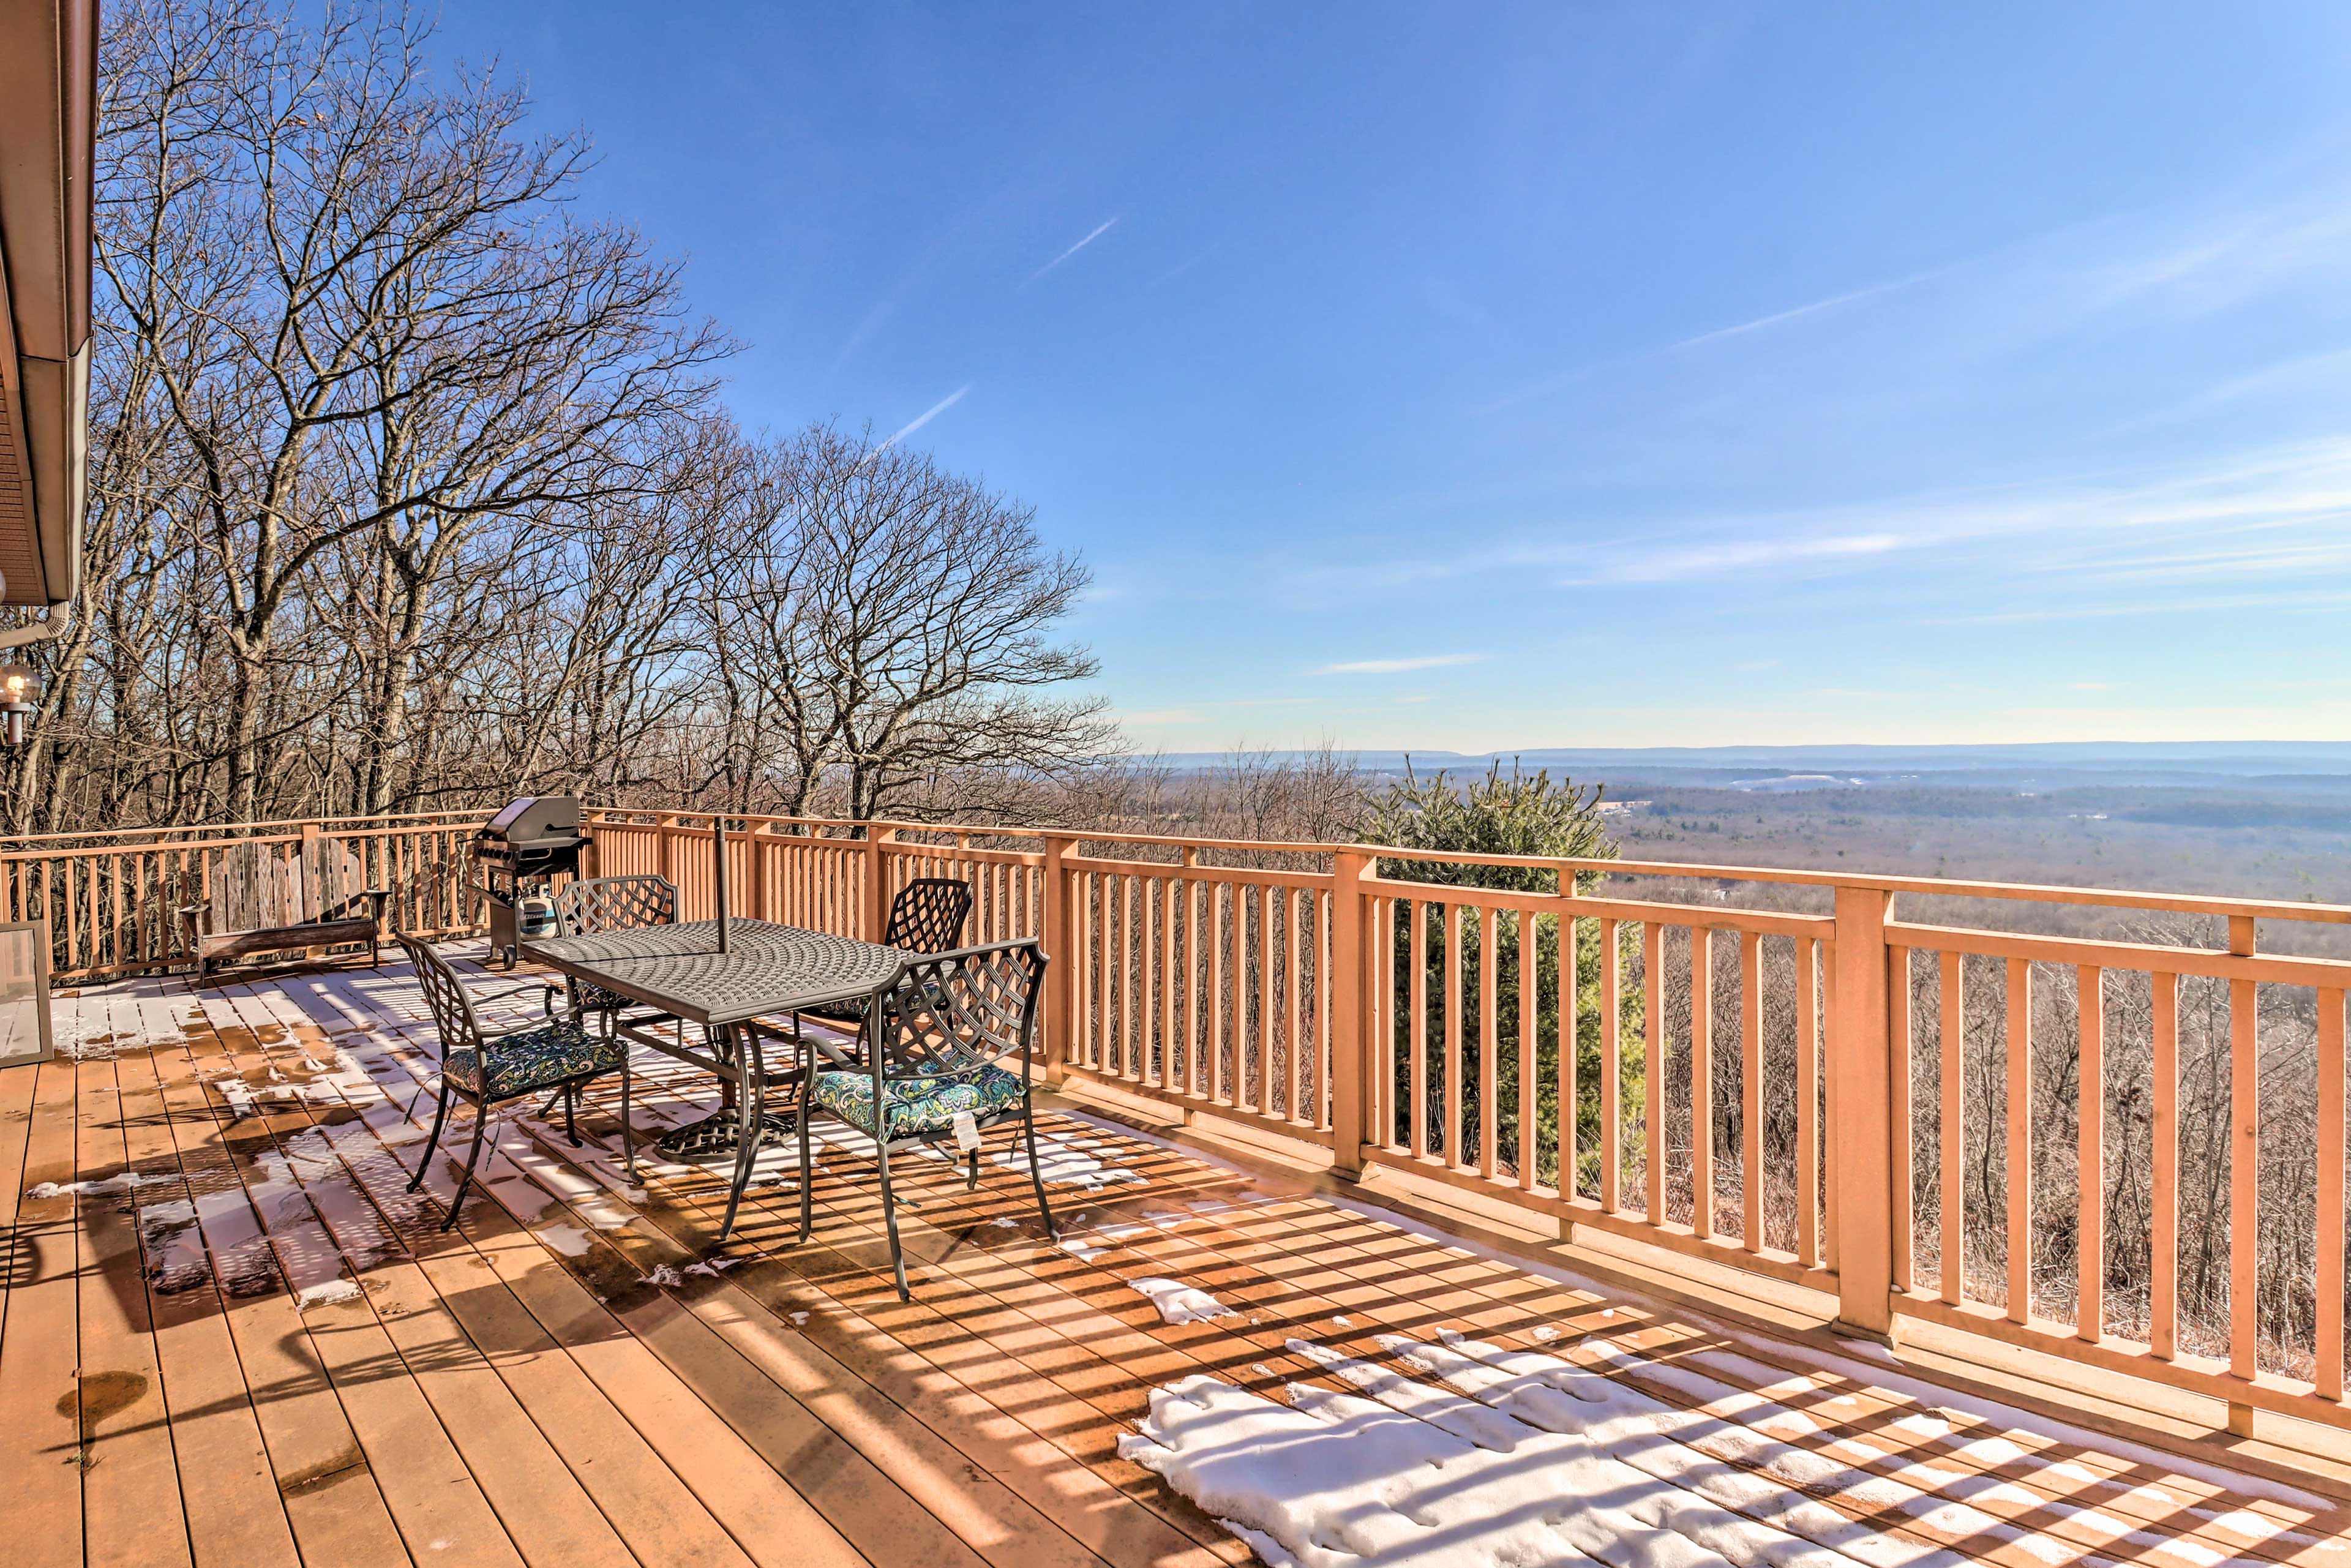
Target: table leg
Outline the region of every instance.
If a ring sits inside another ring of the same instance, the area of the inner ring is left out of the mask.
[[[719,1236],[722,1244],[731,1233],[743,1193],[747,1186],[766,1129],[764,1115],[765,1083],[764,1059],[758,1030],[755,1025],[728,1030],[738,1072],[743,1073],[743,1108],[737,1136],[737,1166]]]

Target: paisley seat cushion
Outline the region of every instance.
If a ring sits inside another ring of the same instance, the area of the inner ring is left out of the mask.
[[[508,1098],[570,1079],[617,1070],[622,1064],[622,1046],[590,1034],[573,1019],[563,1019],[532,1029],[493,1038],[487,1042],[488,1081],[483,1083],[481,1065],[472,1046],[451,1050],[443,1062],[443,1074],[455,1086],[492,1099]]]
[[[933,1082],[918,1080],[887,1083],[888,1128],[882,1135],[886,1142],[947,1132],[958,1113],[969,1112],[983,1124],[1019,1106],[1024,1094],[1023,1082],[1019,1075],[996,1067],[985,1067],[967,1077]],[[875,1135],[874,1083],[870,1073],[836,1071],[817,1073],[811,1097],[816,1105],[870,1135]]]

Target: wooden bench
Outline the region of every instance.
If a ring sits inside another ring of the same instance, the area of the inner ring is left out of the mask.
[[[195,985],[202,986],[214,961],[224,958],[355,944],[367,944],[371,966],[379,962],[383,913],[390,889],[366,886],[362,858],[340,840],[314,836],[296,844],[246,843],[230,846],[211,868],[203,897],[178,908],[196,959]]]

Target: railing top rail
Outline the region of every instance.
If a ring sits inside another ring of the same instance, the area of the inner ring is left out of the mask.
[[[454,809],[432,811],[319,818],[270,820],[243,822],[202,823],[0,836],[0,852],[19,846],[72,841],[110,840],[115,841],[170,837],[180,842],[193,835],[214,835],[241,838],[258,836],[263,831],[316,826],[326,831],[352,831],[376,826],[424,822],[436,820],[470,822],[486,820],[479,810]]]
[[[2328,924],[2351,924],[2351,905],[2132,890],[2117,890],[1847,872],[1820,872],[1782,868],[1577,857],[1529,857],[1364,845],[1344,846],[1382,858],[1444,863],[1494,865],[1676,878],[1864,888],[1949,897],[2093,905]]]
[[[876,820],[869,822],[831,818],[756,818],[750,819],[825,827],[973,834],[1288,854],[1353,852],[1387,860],[1656,876],[1692,881],[1727,881],[1829,887],[1855,887],[1953,898],[2055,904],[2351,925],[2351,904],[1845,872],[1808,871],[1792,868],[1579,857],[1533,857],[1356,843],[1244,840],[1061,827],[1014,827]],[[710,812],[674,811],[663,814],[707,818]]]
[[[657,815],[692,821],[677,824],[688,831],[706,831],[706,822],[717,815],[758,824],[1040,841],[1058,839],[1084,843],[1161,846],[1179,850],[1288,855],[1354,853],[1388,861],[1522,868],[1698,881],[1865,888],[1940,897],[2078,905],[2328,925],[2351,925],[2351,904],[2124,889],[2107,889],[1795,868],[1577,857],[1539,857],[1421,849],[1393,845],[1251,840],[1097,829],[806,817],[640,807],[590,807],[591,820]],[[110,844],[124,849],[179,847],[315,828],[329,832],[397,831],[471,822],[476,811],[455,810],[304,820],[294,819],[0,837],[0,858],[17,860],[50,853],[101,852]]]

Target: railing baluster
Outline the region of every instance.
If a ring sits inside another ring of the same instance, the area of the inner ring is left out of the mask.
[[[1518,912],[1519,995],[1518,1072],[1520,1103],[1518,1167],[1520,1189],[1533,1191],[1539,1177],[1539,1160],[1537,1069],[1539,1064],[1539,956],[1538,916],[1531,908]]]
[[[1137,963],[1137,977],[1142,996],[1141,1029],[1142,1078],[1146,1082],[1155,1082],[1164,1087],[1166,1082],[1166,1065],[1161,1014],[1162,1001],[1154,984],[1165,939],[1160,922],[1160,878],[1141,878],[1139,882],[1143,917],[1143,942]]]
[[[1269,886],[1257,889],[1257,943],[1259,989],[1259,1113],[1270,1119],[1274,1113],[1278,1002],[1276,959],[1276,891]],[[1387,1097],[1383,1093],[1378,1102],[1384,1106]],[[1384,909],[1386,901],[1376,901],[1378,907]],[[1389,1140],[1383,1136],[1378,1141],[1384,1145]]]
[[[1965,1096],[1963,956],[1958,953],[1939,954],[1939,1039],[1940,1111],[1938,1138],[1940,1188],[1938,1238],[1941,1300],[1956,1305],[1963,1301],[1965,1285]]]
[[[2179,1078],[2178,1060],[2179,1026],[2178,976],[2159,969],[2151,975],[2153,1024],[2152,1103],[2153,1183],[2150,1244],[2151,1270],[2149,1344],[2152,1355],[2168,1361],[2176,1355],[2179,1171],[2179,1144],[2177,1106]]]
[[[1480,1176],[1491,1180],[1496,1171],[1499,1153],[1499,911],[1483,907],[1478,913],[1479,956],[1478,987],[1479,1031],[1479,1169]]]
[[[1577,1191],[1579,1086],[1578,1079],[1577,928],[1575,918],[1563,911],[1557,918],[1556,988],[1558,999],[1557,1048],[1557,1103],[1559,1125],[1556,1131],[1559,1191],[1564,1199],[1573,1200]],[[1573,873],[1562,873],[1562,893],[1573,893]]]
[[[1335,1130],[1336,1122],[1334,1103],[1336,1064],[1332,1001],[1336,970],[1335,893],[1327,891],[1317,893],[1317,935],[1316,1007],[1319,1020],[1317,1033],[1318,1122],[1322,1127]]]
[[[2231,1375],[2251,1380],[2257,1371],[2258,1277],[2259,1103],[2257,1049],[2257,992],[2254,981],[2240,979],[2230,983],[2231,1063],[2231,1071],[2230,1197],[2230,1361]]]
[[[2007,1115],[2008,1177],[2007,1211],[2008,1319],[2026,1323],[2031,1313],[2033,1174],[2031,1160],[2031,966],[2025,959],[2008,960]]]
[[[1428,926],[1426,899],[1412,899],[1407,907],[1406,948],[1409,969],[1408,1038],[1408,1150],[1416,1157],[1426,1157],[1428,1152],[1427,1098],[1428,1074],[1426,1048],[1428,992],[1426,984]]]
[[[1714,1233],[1714,1186],[1712,1036],[1712,930],[1694,925],[1688,931],[1691,1021],[1688,1046],[1691,1077],[1691,1182],[1693,1233],[1703,1239]]]
[[[1604,1210],[1612,1214],[1623,1212],[1621,1184],[1623,1158],[1621,999],[1621,921],[1603,916],[1600,922],[1600,999],[1602,1017],[1602,1076],[1600,1087],[1601,1153],[1602,1161],[1600,1202]]]
[[[1646,1218],[1653,1225],[1665,1221],[1665,1141],[1664,927],[1653,918],[1643,923],[1646,1002],[1645,1103],[1646,1117]]]
[[[1160,969],[1163,1083],[1173,1092],[1182,1092],[1186,1082],[1185,1045],[1180,1024],[1181,989],[1179,983],[1179,904],[1183,881],[1171,874],[1161,879],[1159,894],[1161,939]]]
[[[1303,998],[1304,995],[1302,924],[1306,890],[1294,887],[1288,893],[1286,915],[1287,957],[1286,993],[1289,1054],[1286,1113],[1294,1124],[1304,1121],[1306,1042],[1303,1030]]]
[[[2085,1342],[2095,1343],[2104,1333],[2103,1289],[2105,1253],[2104,1206],[2104,1091],[2103,969],[2085,965],[2077,970],[2079,1060],[2078,1063],[2077,1270],[2076,1333]]]
[[[1077,873],[1074,896],[1076,960],[1073,972],[1075,983],[1075,1018],[1072,1036],[1079,1063],[1089,1068],[1099,1068],[1094,995],[1098,965],[1095,956],[1097,934],[1094,892],[1098,878],[1091,872]]]
[[[1139,878],[1129,874],[1121,878],[1123,921],[1119,960],[1123,998],[1122,1039],[1125,1048],[1125,1076],[1134,1082],[1142,1080],[1144,1043],[1142,1032],[1142,1009],[1139,997],[1137,900]]]
[[[1819,1228],[1821,1196],[1821,1177],[1818,943],[1812,938],[1797,938],[1792,956],[1796,992],[1798,1128],[1797,1138],[1797,1258],[1808,1268],[1822,1264]]]
[[[1915,1257],[1913,1140],[1913,1016],[1910,949],[1890,946],[1887,951],[1888,994],[1889,1140],[1889,1227],[1893,1288],[1907,1292],[1913,1287]]]
[[[1232,1099],[1228,1103],[1237,1111],[1249,1105],[1249,885],[1235,881],[1232,884]]]
[[[1223,979],[1226,946],[1222,925],[1225,883],[1211,882],[1207,883],[1208,925],[1207,946],[1209,963],[1207,988],[1210,1009],[1210,1026],[1207,1042],[1211,1100],[1217,1104],[1228,1103],[1226,1090],[1225,1019],[1226,1013]]]
[[[1749,1253],[1761,1252],[1764,1243],[1762,993],[1761,937],[1754,932],[1740,933],[1741,1042],[1741,1095],[1742,1239]]]
[[[1445,977],[1445,1068],[1446,1110],[1444,1156],[1447,1165],[1458,1169],[1469,1167],[1471,1163],[1464,1147],[1465,1122],[1463,1076],[1467,1067],[1463,1024],[1463,947],[1465,919],[1462,904],[1449,902],[1446,906],[1447,944]]]
[[[2323,1399],[2340,1402],[2345,1393],[2346,1195],[2346,998],[2341,989],[2323,988],[2317,992],[2317,1221],[2315,1393]]]

